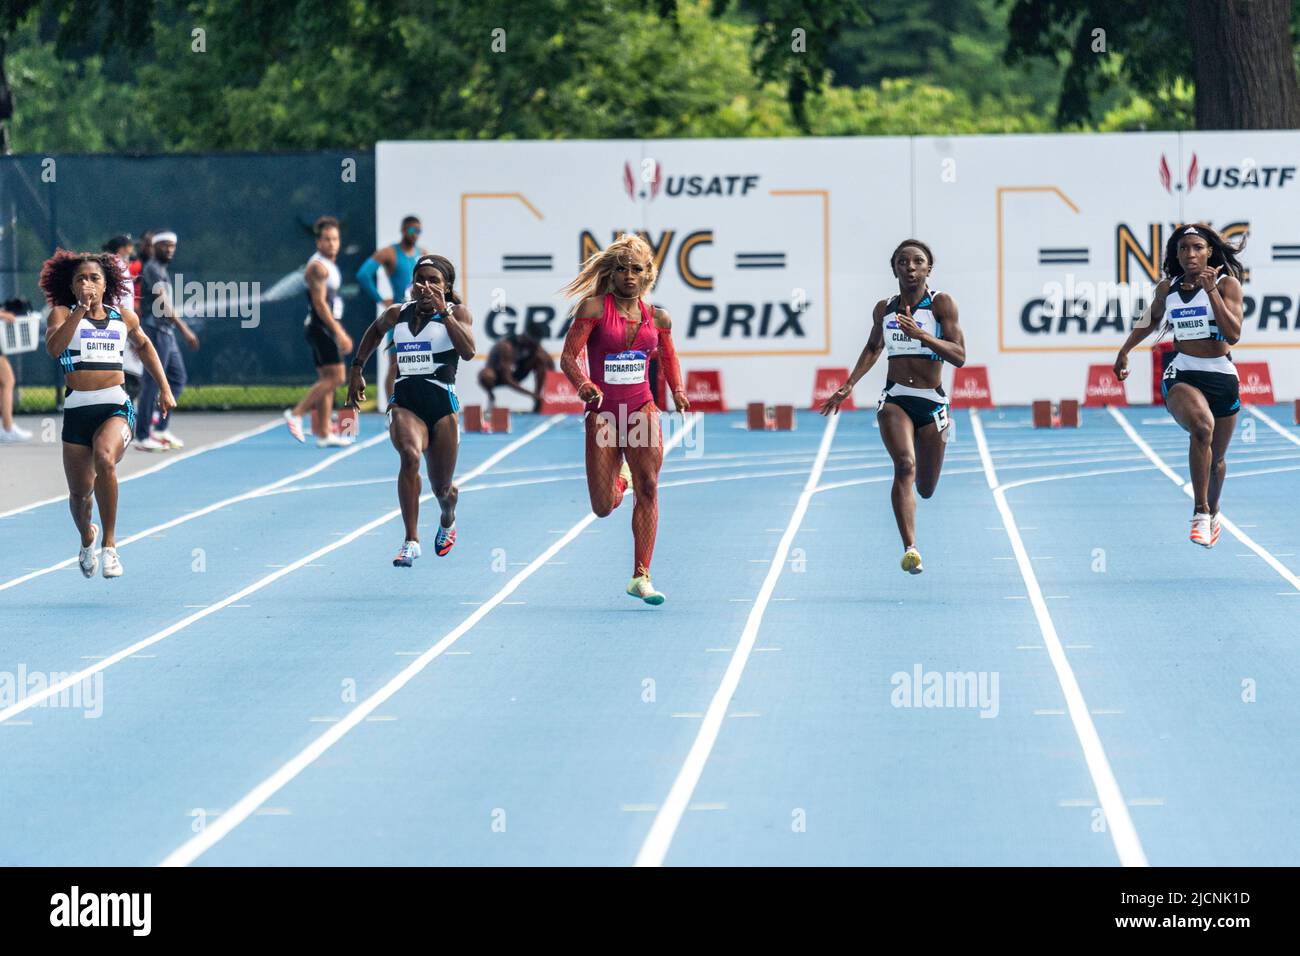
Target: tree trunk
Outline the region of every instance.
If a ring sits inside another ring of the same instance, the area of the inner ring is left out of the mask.
[[[1290,27],[1291,0],[1188,0],[1189,30],[1192,46],[1195,89],[1195,119],[1197,130],[1264,129],[1300,129],[1300,87],[1293,55]]]

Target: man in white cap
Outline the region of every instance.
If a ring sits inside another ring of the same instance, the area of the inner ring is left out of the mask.
[[[177,235],[170,231],[158,231],[153,238],[153,256],[141,270],[141,294],[139,315],[142,327],[158,354],[174,397],[179,398],[187,379],[185,366],[173,329],[178,330],[189,348],[198,349],[199,340],[180,315],[170,295],[170,278],[167,266],[174,256],[177,244]],[[142,384],[137,413],[135,446],[141,450],[152,451],[182,447],[183,443],[170,430],[170,414],[163,411],[155,428],[152,423],[158,392],[157,384],[147,375]]]

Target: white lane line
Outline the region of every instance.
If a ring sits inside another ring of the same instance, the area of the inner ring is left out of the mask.
[[[120,484],[152,474],[201,454],[234,444],[284,424],[282,417],[243,432],[238,433],[220,441],[172,456],[170,452],[165,460],[157,464],[118,479]],[[0,513],[2,519],[46,505],[67,501],[67,493],[49,498]]]
[[[1126,866],[1147,866],[1146,857],[1083,695],[1056,630],[1006,497],[1006,490],[1000,486],[977,410],[972,409],[970,414],[972,432],[983,459],[987,482],[1002,518],[1054,670],[1066,701],[1070,719],[1082,749],[1099,800],[1105,812],[1109,831],[1121,863]]]
[[[347,535],[258,580],[252,584],[105,658],[97,664],[74,673],[40,691],[24,696],[22,700],[0,710],[0,723],[81,682],[92,675],[159,642],[288,575],[305,565],[349,544],[373,528],[378,527],[400,515],[400,509],[394,509],[360,527]],[[564,416],[557,415],[500,449],[458,480],[467,482],[562,420]],[[422,503],[435,497],[431,493],[419,499]]]
[[[794,539],[816,489],[834,437],[839,417],[829,415],[816,456],[790,520],[775,550],[768,571],[720,684],[710,703],[705,717],[689,752],[637,855],[636,866],[661,866],[676,830],[693,794],[718,735],[761,626],[762,618],[785,564]]]
[[[1182,489],[1186,495],[1194,498],[1194,492],[1190,482],[1184,482],[1180,476],[1169,467],[1143,439],[1126,419],[1111,406],[1107,406],[1108,411],[1138,448],[1172,481]],[[1220,518],[1222,526],[1268,564],[1296,590],[1300,592],[1300,579],[1271,553],[1259,545],[1224,514],[1220,512]]]
[[[331,455],[311,467],[268,484],[181,515],[170,520],[118,540],[117,545],[119,549],[141,539],[156,536],[161,532],[239,502],[259,497],[285,485],[316,473],[379,442],[389,440],[385,433]],[[78,559],[75,555],[51,566],[23,575],[0,584],[0,592],[57,570],[76,564]]]
[[[529,566],[518,572],[487,601],[373,694],[358,704],[351,711],[239,800],[215,824],[210,824],[167,856],[160,866],[187,866],[230,832],[395,694],[516,590],[534,573],[571,542],[597,517],[589,511],[559,539],[546,548]],[[479,469],[480,473],[515,448],[536,437],[565,417],[558,414],[490,457]],[[677,431],[664,445],[665,454],[684,439],[698,422],[700,413],[688,416],[686,426]],[[388,518],[401,513],[395,510]]]
[[[1251,404],[1246,406],[1252,414],[1261,420],[1270,428],[1294,444],[1300,445],[1300,436],[1289,430],[1279,423],[1269,415],[1265,413],[1256,405]]]

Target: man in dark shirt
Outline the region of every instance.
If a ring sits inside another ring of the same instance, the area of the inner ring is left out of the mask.
[[[199,340],[181,317],[171,298],[168,266],[175,253],[177,238],[174,232],[160,231],[153,236],[153,255],[141,270],[140,322],[143,329],[157,352],[173,394],[178,400],[187,380],[186,370],[176,337],[177,330],[191,349],[199,348]],[[159,391],[151,376],[146,376],[142,385],[137,415],[135,447],[148,451],[182,447],[183,443],[170,430],[170,414],[162,412],[156,427],[151,424]]]

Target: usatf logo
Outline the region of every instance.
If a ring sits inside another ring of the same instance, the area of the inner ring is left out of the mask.
[[[1201,172],[1196,154],[1193,154],[1186,178],[1186,189],[1190,192],[1199,181],[1204,188],[1254,188],[1283,187],[1296,177],[1297,166],[1261,166],[1251,159],[1246,159],[1239,165],[1216,167],[1207,167]],[[1166,158],[1162,153],[1159,168],[1159,178],[1166,192],[1183,191],[1183,182],[1173,183],[1172,175]]]
[[[1173,188],[1171,189],[1172,178],[1170,168],[1163,152],[1160,159],[1159,172],[1160,181],[1167,193],[1176,190],[1180,191],[1184,188],[1182,183],[1173,184]],[[1186,178],[1186,187],[1189,192],[1195,185],[1198,168],[1198,161],[1195,153],[1193,153]]]
[[[757,190],[759,179],[758,174],[694,175],[664,176],[660,164],[655,160],[646,158],[640,162],[640,175],[634,173],[632,163],[624,163],[624,188],[630,200],[652,200],[658,196],[662,186],[666,197],[718,197],[747,196],[751,190]]]
[[[641,188],[638,196],[638,178],[634,174],[630,163],[625,162],[624,169],[624,187],[630,199],[653,199],[658,195],[662,181],[660,166],[656,160],[647,159],[642,161],[641,168],[640,184]]]

